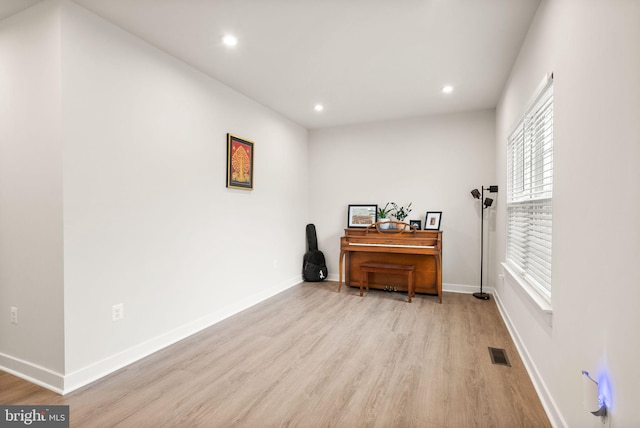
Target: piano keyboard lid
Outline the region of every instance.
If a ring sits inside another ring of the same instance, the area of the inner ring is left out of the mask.
[[[417,245],[395,244],[389,244],[369,243],[349,243],[349,245],[356,246],[382,247],[408,248],[437,248],[434,246]]]

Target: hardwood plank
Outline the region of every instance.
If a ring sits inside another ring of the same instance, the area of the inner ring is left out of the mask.
[[[406,294],[372,290],[362,298],[358,290],[347,287],[337,294],[337,283],[302,283],[301,284],[77,391],[61,396],[0,371],[0,404],[69,404],[71,409],[71,427],[84,427],[316,427],[550,427],[549,423],[531,382],[493,302],[475,299],[469,295],[447,293],[441,305],[431,296],[417,295],[411,304],[406,303]],[[491,364],[487,347],[505,348],[512,367]]]

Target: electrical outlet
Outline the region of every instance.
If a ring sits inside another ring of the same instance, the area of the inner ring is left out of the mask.
[[[112,306],[112,321],[116,321],[120,320],[124,318],[123,304],[121,303]]]
[[[11,307],[10,310],[10,319],[12,324],[18,324],[18,308],[16,307]]]

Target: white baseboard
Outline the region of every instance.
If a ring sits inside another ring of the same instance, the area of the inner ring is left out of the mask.
[[[167,332],[161,335],[71,373],[64,375],[0,353],[0,369],[16,376],[62,395],[66,394],[91,383],[124,367],[215,324],[271,297],[302,282],[301,277],[296,277],[254,295],[248,297],[208,315]]]
[[[514,343],[518,351],[536,391],[539,397],[551,424],[554,428],[559,427],[567,427],[567,425],[550,393],[518,332],[511,320],[501,300],[498,292],[494,290],[493,294],[496,304]]]
[[[46,368],[12,356],[0,353],[0,370],[1,370],[59,394],[63,394],[64,386],[64,375]]]
[[[86,385],[196,333],[242,311],[300,283],[302,278],[294,278],[269,289],[241,300],[220,310],[147,341],[72,373],[65,375],[14,357],[0,353],[0,369],[13,375],[62,395],[66,394]],[[493,295],[500,313],[515,344],[553,427],[563,427],[567,426],[518,333],[500,299],[499,295],[493,287],[487,287],[483,291]],[[443,292],[471,293],[479,291],[477,286],[454,284],[443,284]],[[338,282],[338,275],[329,275],[328,280]]]
[[[113,372],[192,335],[261,302],[281,292],[298,284],[302,281],[301,277],[297,277],[271,288],[243,299],[218,311],[170,331],[162,335],[133,347],[75,372],[65,375],[65,381],[64,394],[73,391]]]
[[[472,285],[453,284],[447,283],[443,283],[443,291],[469,294],[480,291],[478,286]],[[326,277],[328,281],[332,281],[339,282],[339,274],[330,274]],[[483,291],[490,294],[494,293],[494,287],[484,287]]]
[[[469,294],[480,292],[480,288],[475,285],[467,285],[457,284],[443,283],[443,291],[460,293]],[[493,287],[483,287],[483,292],[489,294],[494,294],[495,291]]]
[[[339,280],[339,275],[337,274],[333,274],[329,273],[327,277],[327,281],[333,281],[338,282]]]

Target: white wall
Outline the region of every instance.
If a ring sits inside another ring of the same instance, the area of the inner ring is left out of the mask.
[[[23,197],[28,183],[19,185],[0,200],[18,216],[34,217],[24,228],[30,228],[44,217],[56,240],[22,260],[22,268],[29,260],[58,287],[48,294],[46,304],[58,304],[53,315],[38,319],[38,329],[44,325],[59,339],[57,360],[42,362],[44,366],[63,372],[64,378],[51,383],[51,387],[68,391],[173,342],[299,282],[308,206],[300,199],[307,189],[307,130],[295,124],[68,1],[62,0],[38,5],[47,20],[60,23],[57,33],[16,34],[16,46],[29,36],[42,46],[59,46],[52,60],[58,69],[39,67],[37,72],[46,77],[47,92],[32,90],[29,105],[43,105],[31,124],[26,123],[22,111],[11,111],[18,121],[11,133],[30,133],[39,128],[38,138],[62,127],[62,138],[47,153],[38,153],[47,142],[23,137],[20,156],[31,162],[26,171],[39,173],[38,182],[46,192],[37,189],[34,205],[17,205],[12,198]],[[253,192],[225,188],[226,134],[230,132],[255,142],[255,179]],[[25,324],[30,312],[42,309],[34,301],[43,286],[39,281],[17,277],[6,294],[22,308]],[[32,365],[40,361],[29,353],[26,335],[3,336],[3,351]],[[15,249],[25,231],[3,246],[2,266],[17,261],[19,255],[5,256]],[[27,80],[24,64],[18,63],[6,72],[6,80]],[[3,170],[3,181],[24,182],[24,167]],[[112,304],[124,303],[124,320],[112,322]],[[38,24],[27,11],[17,16],[22,26]],[[52,116],[49,102],[58,101]],[[3,313],[8,313],[5,302],[3,277]],[[62,298],[64,302],[64,328],[62,322]],[[62,285],[62,262],[64,266],[64,291]],[[3,234],[12,226],[3,224]]]
[[[603,426],[583,409],[580,370],[587,370],[610,386],[611,427],[640,426],[638,385],[640,381],[638,330],[640,326],[640,227],[638,220],[640,216],[640,120],[640,25],[640,2],[621,0],[609,1],[543,1],[497,108],[498,177],[501,185],[505,183],[505,153],[508,134],[544,74],[553,71],[555,75],[553,274],[552,317],[546,318],[510,280],[496,284],[500,302],[528,360],[538,386],[556,425],[575,427]],[[505,258],[504,209],[498,217],[498,237],[497,264]],[[499,197],[504,206],[504,191]]]
[[[10,372],[20,372],[26,377],[49,383],[59,378],[64,371],[62,213],[61,89],[59,19],[52,11],[52,5],[46,4],[0,22],[0,365]],[[18,325],[9,324],[11,306],[18,307]]]
[[[15,305],[21,310],[18,327],[0,320],[0,365],[67,391],[299,281],[305,223],[314,222],[333,277],[337,276],[339,243],[349,203],[414,202],[412,218],[424,220],[426,210],[443,210],[445,288],[460,289],[478,284],[480,205],[468,195],[471,188],[498,183],[501,187],[488,235],[497,250],[486,258],[491,267],[486,284],[496,285],[500,303],[556,426],[597,426],[597,420],[582,409],[580,369],[607,376],[611,385],[611,427],[637,426],[635,385],[640,383],[640,348],[636,340],[639,315],[640,197],[640,121],[639,3],[625,0],[543,1],[495,114],[488,111],[359,125],[310,132],[308,150],[305,130],[69,2],[45,2],[0,23],[0,315]],[[494,281],[504,254],[505,138],[545,72],[555,71],[555,161],[553,315],[550,323],[511,282]],[[224,189],[225,135],[228,131],[256,141],[256,189],[252,192]],[[124,302],[125,320],[111,323],[111,305]]]
[[[495,184],[495,114],[493,110],[425,117],[316,130],[309,132],[310,188],[309,193],[310,221],[316,224],[319,246],[327,259],[330,278],[338,279],[339,240],[347,226],[347,208],[349,204],[385,204],[388,200],[403,205],[413,202],[413,211],[407,219],[418,219],[424,222],[427,211],[442,211],[443,249],[443,288],[464,291],[478,291],[480,256],[480,203],[469,194],[471,189]],[[490,217],[487,216],[485,241],[491,243]],[[487,276],[484,285],[490,285]]]

